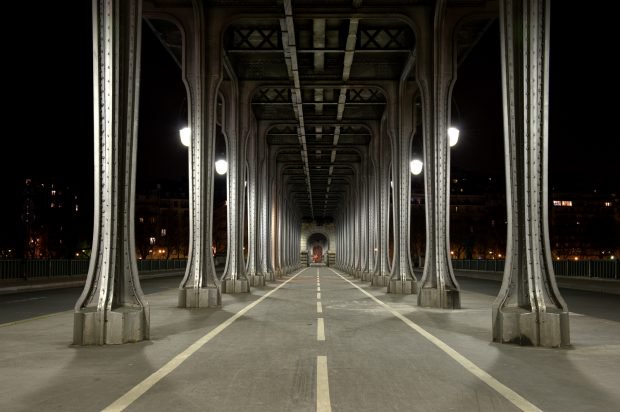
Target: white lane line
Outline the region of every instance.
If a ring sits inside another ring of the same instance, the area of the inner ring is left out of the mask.
[[[324,318],[318,318],[317,327],[317,340],[320,341],[325,341]]]
[[[445,343],[424,329],[366,291],[333,270],[329,268],[333,272],[341,278],[359,290],[409,326],[456,361],[468,371],[492,388],[518,408],[523,411],[532,412],[542,412],[541,410],[517,393],[503,384]]]
[[[320,286],[317,286],[317,292],[320,292],[321,291]]]
[[[331,404],[329,390],[328,374],[327,363],[327,356],[317,356],[317,381],[316,394],[317,392],[316,408],[317,412],[331,412]]]
[[[317,302],[317,313],[322,313],[322,306],[321,302]]]
[[[320,300],[321,298],[321,294],[319,291],[317,294],[317,299]]]
[[[182,352],[176,356],[158,370],[153,373],[103,410],[102,412],[118,412],[123,411],[147,391],[173,371],[186,360],[239,318],[281,288],[300,274],[305,269],[302,269],[289,279],[257,300],[245,307],[221,324],[199,339]]]

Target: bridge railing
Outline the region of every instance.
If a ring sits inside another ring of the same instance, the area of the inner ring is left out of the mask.
[[[89,263],[89,259],[35,259],[31,260],[13,259],[0,259],[0,280],[23,279],[48,278],[61,277],[82,276],[88,274]],[[171,270],[181,270],[186,267],[187,259],[149,260],[137,260],[138,271],[141,272]]]
[[[554,270],[556,276],[573,277],[580,277],[604,279],[620,279],[620,262],[617,260],[583,260],[579,261],[569,260],[556,260],[552,262]],[[452,263],[454,270],[465,270],[484,271],[501,272],[504,270],[505,260],[485,260],[481,259],[475,260],[458,260],[454,259]]]

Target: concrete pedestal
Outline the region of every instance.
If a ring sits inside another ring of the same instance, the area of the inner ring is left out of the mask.
[[[390,280],[389,276],[375,275],[372,276],[371,285],[373,286],[377,286],[381,287],[389,285],[389,280]]]
[[[361,280],[367,282],[372,280],[372,274],[366,271],[364,272],[362,272],[360,276]]]
[[[445,290],[442,292],[436,288],[421,288],[418,293],[418,305],[422,307],[426,307],[448,309],[460,309],[460,293],[456,290]]]
[[[249,283],[247,279],[237,279],[233,280],[231,279],[227,279],[222,281],[222,293],[234,294],[239,293],[250,293],[250,287]]]
[[[250,285],[250,286],[261,287],[265,285],[265,276],[261,275],[254,275],[252,276],[248,276],[248,281]]]
[[[387,292],[394,294],[416,294],[416,283],[410,279],[406,280],[396,279],[390,279],[388,285]]]
[[[538,314],[519,307],[510,307],[494,312],[495,319],[493,331],[493,341],[503,343],[515,343],[520,345],[529,346],[557,347],[570,345],[569,322],[569,314],[566,312],[539,312]]]
[[[106,313],[89,308],[85,308],[75,313],[74,314],[74,334],[73,343],[77,345],[87,345],[120,344],[132,342],[136,342],[149,339],[148,327],[149,319],[149,311],[141,307],[118,307]]]
[[[208,287],[206,288],[197,288],[179,289],[178,298],[178,307],[183,308],[196,308],[221,307],[221,294],[218,287]]]

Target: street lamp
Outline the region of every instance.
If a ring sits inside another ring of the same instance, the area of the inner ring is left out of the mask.
[[[458,128],[454,127],[449,127],[447,131],[449,142],[450,147],[454,147],[458,142],[460,132]]]
[[[179,130],[180,138],[181,142],[184,146],[189,147],[191,140],[191,131],[189,127],[185,127]]]
[[[220,159],[215,162],[215,169],[217,174],[222,175],[226,174],[227,172],[228,163],[227,162],[225,159]]]
[[[421,172],[423,167],[423,163],[421,160],[417,159],[413,159],[410,163],[410,170],[413,175],[419,175]]]

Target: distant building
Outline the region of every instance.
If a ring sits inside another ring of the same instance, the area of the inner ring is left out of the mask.
[[[558,260],[603,259],[620,258],[620,198],[614,193],[594,190],[588,193],[553,192],[549,198],[550,240],[553,258]],[[450,232],[451,254],[454,259],[505,259],[507,229],[506,198],[503,177],[461,176],[452,176],[450,188]],[[411,251],[414,264],[424,254],[425,234],[425,214],[423,185],[414,181],[414,188],[411,198]]]
[[[598,191],[593,191],[587,194],[579,193],[553,193],[550,203],[551,210],[550,219],[550,232],[552,253],[555,259],[562,260],[569,259],[573,260],[586,259],[605,259],[618,258],[620,238],[620,200],[615,193],[609,193]]]
[[[15,254],[9,257],[22,257],[27,259],[50,258],[66,258],[85,257],[89,255],[92,238],[92,211],[88,210],[85,217],[81,192],[66,184],[52,181],[37,181],[33,179],[25,179],[21,188],[21,209],[19,213],[20,237],[15,246]]]
[[[181,258],[187,257],[189,245],[189,204],[187,188],[187,182],[169,182],[164,184],[160,183],[152,185],[136,195],[135,229],[136,248],[139,259],[158,259]]]
[[[189,210],[188,187],[187,180],[149,184],[146,188],[140,188],[136,195],[135,234],[137,255],[139,259],[167,259],[186,258],[189,251]],[[216,265],[225,263],[227,243],[227,209],[225,201],[217,198],[214,201],[214,207],[212,231],[213,238],[212,251],[216,258]]]

